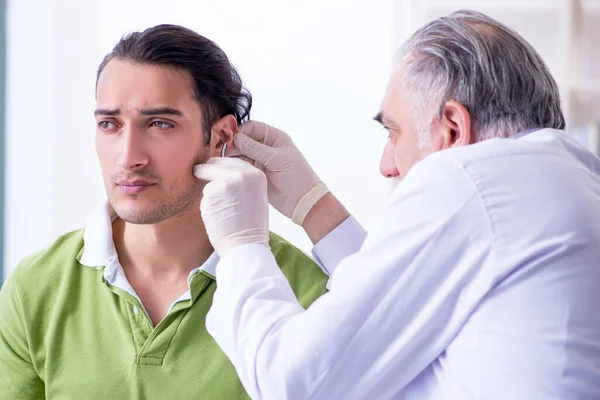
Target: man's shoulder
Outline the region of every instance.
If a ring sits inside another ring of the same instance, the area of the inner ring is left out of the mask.
[[[281,262],[280,266],[288,268],[303,269],[317,272],[317,275],[323,274],[323,272],[313,259],[308,256],[308,255],[288,241],[276,233],[270,232],[269,243],[272,252],[275,256],[278,262]]]
[[[35,292],[39,292],[42,287],[52,286],[66,274],[71,276],[73,268],[80,265],[77,260],[79,255],[83,248],[83,229],[79,229],[62,235],[47,247],[24,258],[22,260],[9,277],[19,287],[25,286],[25,289],[30,288]]]
[[[298,248],[277,234],[271,232],[269,244],[279,266],[289,282],[300,303],[306,307],[322,294],[326,292],[326,285],[328,277],[318,265],[315,261]]]

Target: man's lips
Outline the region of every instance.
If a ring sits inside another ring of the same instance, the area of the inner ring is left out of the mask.
[[[117,185],[122,192],[126,194],[136,194],[141,192],[145,190],[149,187],[155,185],[155,183],[145,180],[135,179],[133,180],[122,180],[117,183]]]
[[[152,182],[140,179],[135,179],[133,180],[122,180],[118,182],[117,181],[117,185],[122,186],[149,186],[155,184]]]

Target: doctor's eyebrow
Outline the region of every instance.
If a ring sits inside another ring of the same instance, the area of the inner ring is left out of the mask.
[[[382,111],[381,111],[372,119],[380,123],[384,128],[397,127],[398,125],[391,119],[388,116],[384,115]]]

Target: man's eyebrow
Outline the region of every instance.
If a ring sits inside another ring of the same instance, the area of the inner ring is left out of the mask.
[[[183,116],[183,113],[179,110],[169,107],[158,107],[160,108],[143,109],[139,109],[138,112],[142,115],[146,116],[169,115]]]
[[[93,112],[95,116],[99,115],[116,116],[120,114],[120,110],[118,109],[97,109]]]

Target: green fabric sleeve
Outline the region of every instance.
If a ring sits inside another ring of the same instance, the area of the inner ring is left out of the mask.
[[[17,277],[12,275],[5,283],[0,291],[0,400],[36,400],[45,398],[44,384],[36,372],[31,359],[25,326],[23,320],[22,310],[19,300],[19,294],[17,282]]]

